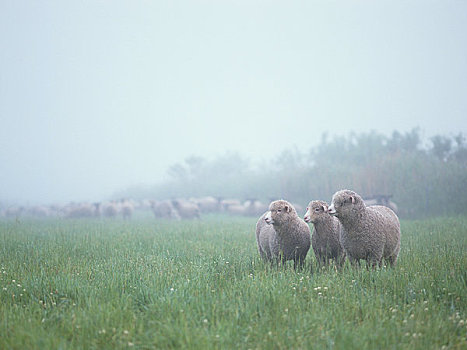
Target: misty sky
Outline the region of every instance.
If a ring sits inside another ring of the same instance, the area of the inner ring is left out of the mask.
[[[467,133],[467,1],[99,1],[42,1],[0,0],[0,202],[45,203],[101,199],[129,186],[153,184],[165,179],[167,167],[192,155],[213,158],[232,150],[252,159],[272,159],[279,151],[294,147],[306,151],[318,143],[322,133],[341,134],[374,130],[390,135],[394,129],[403,133],[419,126],[423,135]]]

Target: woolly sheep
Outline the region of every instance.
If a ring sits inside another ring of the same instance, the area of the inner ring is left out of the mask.
[[[123,217],[123,219],[131,219],[134,209],[134,205],[130,200],[126,199],[122,199],[120,205],[120,211]]]
[[[294,269],[298,266],[303,266],[307,254],[310,247],[310,229],[306,223],[298,216],[293,206],[288,202],[284,200],[278,200],[271,203],[268,211],[261,216],[256,225],[256,236],[259,253],[263,259],[276,263],[280,261],[284,264],[288,260],[294,260]]]
[[[27,213],[32,216],[39,217],[46,217],[50,216],[51,212],[49,208],[46,206],[40,205],[36,205],[38,206],[35,206],[28,208]]]
[[[220,201],[221,211],[228,212],[229,207],[234,206],[240,206],[242,205],[240,201],[236,199],[223,199]]]
[[[328,213],[328,204],[323,201],[314,200],[309,203],[304,219],[305,222],[313,224],[314,228],[312,234],[312,247],[319,264],[323,264],[326,265],[329,261],[329,259],[334,259],[338,266],[342,266],[345,259],[345,254],[340,241],[340,236],[341,226],[339,220]]]
[[[335,193],[332,198],[332,202],[328,210],[331,215],[335,215],[339,220],[342,226],[341,237],[341,243],[347,256],[352,264],[359,264],[360,259],[366,260],[368,264],[374,267],[377,265],[381,266],[383,257],[392,266],[396,263],[400,248],[400,225],[399,220],[395,213],[389,208],[384,206],[366,206],[362,198],[356,192],[349,190],[342,190]]]
[[[24,212],[25,208],[23,207],[12,206],[14,207],[10,207],[6,208],[3,212],[3,216],[7,217],[8,218],[12,218],[21,216]]]
[[[244,202],[243,206],[245,207],[244,212],[245,210],[245,215],[251,216],[255,216],[260,215],[266,211],[268,210],[268,206],[260,201],[256,199],[249,199]]]
[[[66,218],[89,218],[94,217],[99,215],[99,211],[100,205],[99,203],[90,204],[92,203],[85,203],[73,204],[74,203],[70,204],[64,208],[64,214]]]
[[[382,205],[388,207],[393,210],[397,215],[398,211],[398,205],[389,199],[393,196],[391,195],[372,195],[374,196],[366,197],[362,197],[364,200],[366,206],[378,205]]]
[[[105,217],[109,217],[111,218],[116,217],[119,211],[119,207],[117,202],[115,201],[109,201],[111,202],[104,203],[102,206],[102,213]]]
[[[172,200],[172,204],[182,219],[189,219],[198,218],[200,217],[200,213],[199,208],[197,204],[187,200],[181,199],[174,199],[176,200]]]
[[[244,215],[246,211],[246,208],[239,200],[235,199],[224,199],[220,201],[221,207],[221,211],[226,213],[230,215]]]
[[[177,211],[172,204],[172,202],[168,200],[161,201],[157,201],[153,200],[152,202],[151,200],[151,208],[155,217],[157,218],[166,219],[180,220],[180,216]]]
[[[207,197],[198,198],[193,200],[198,206],[201,213],[209,213],[218,212],[220,209],[220,201],[217,199],[211,196],[205,196]]]

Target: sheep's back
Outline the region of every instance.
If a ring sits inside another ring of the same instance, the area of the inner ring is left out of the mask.
[[[309,250],[311,244],[311,240],[310,233],[311,235],[310,227],[301,219],[298,216],[289,221],[287,221],[287,225],[285,225],[279,229],[279,240],[280,246],[287,259],[292,259],[295,255],[297,253],[304,258]]]
[[[385,242],[383,257],[388,257],[399,251],[400,245],[400,223],[398,218],[396,214],[390,208],[383,206],[375,205],[367,208],[372,217],[374,218],[373,221],[377,223],[377,226],[384,236]]]

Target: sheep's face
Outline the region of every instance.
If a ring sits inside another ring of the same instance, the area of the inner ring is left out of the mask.
[[[354,211],[359,209],[364,204],[362,198],[356,193],[352,191],[348,190],[344,190],[337,192],[333,195],[331,204],[328,209],[328,213],[338,217],[342,217],[347,215]]]
[[[276,225],[280,225],[286,221],[290,218],[291,214],[295,213],[295,209],[293,207],[289,202],[283,200],[279,200],[271,203],[269,207],[269,211],[267,213],[265,217],[265,221],[269,224]]]
[[[319,219],[329,215],[328,212],[328,206],[326,202],[320,201],[311,201],[308,206],[307,209],[306,213],[304,217],[304,221],[308,223],[315,223],[320,220]]]

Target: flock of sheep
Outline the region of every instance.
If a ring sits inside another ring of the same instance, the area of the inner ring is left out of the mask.
[[[127,199],[123,199],[119,201],[112,201],[89,203],[91,202],[71,203],[60,205],[46,205],[24,206],[10,206],[0,211],[0,217],[13,218],[25,216],[41,218],[50,217],[79,218],[85,218],[106,217],[113,218],[121,215],[125,219],[130,219],[135,209],[135,203],[132,201]]]
[[[184,199],[135,201],[127,199],[94,203],[75,203],[59,206],[10,207],[0,212],[3,217],[17,217],[23,215],[45,217],[54,215],[66,218],[89,218],[102,217],[113,218],[119,216],[129,220],[135,210],[150,210],[156,218],[176,220],[200,218],[201,214],[216,213],[220,212],[232,215],[243,215],[256,216],[261,215],[256,225],[256,236],[259,254],[262,258],[275,263],[294,260],[294,267],[303,265],[311,244],[319,264],[326,264],[332,259],[341,267],[347,257],[352,264],[358,264],[362,259],[372,266],[382,265],[384,259],[391,265],[395,265],[400,249],[400,224],[396,214],[397,206],[386,198],[386,203],[380,199],[363,200],[361,196],[351,190],[342,190],[333,195],[331,205],[323,201],[310,201],[303,220],[298,216],[297,211],[302,212],[302,208],[296,204],[292,204],[284,200],[273,201],[269,206],[257,200],[251,199],[242,202],[234,199],[226,199],[222,200],[211,197]],[[307,223],[313,223],[313,235]]]
[[[397,215],[388,206],[372,205],[367,206],[361,196],[350,190],[342,190],[334,193],[330,207],[326,202],[314,200],[310,202],[303,220],[299,217],[293,205],[284,200],[273,201],[269,206],[269,210],[260,217],[256,225],[256,239],[260,256],[265,260],[275,263],[284,263],[288,260],[294,260],[294,267],[302,266],[311,245],[319,264],[327,264],[331,258],[341,267],[347,257],[353,266],[358,265],[361,260],[366,260],[367,264],[373,267],[382,266],[384,260],[392,266],[396,263],[400,248],[400,224]],[[307,223],[313,223],[313,233],[310,240],[311,231]]]
[[[110,218],[122,217],[125,219],[130,219],[136,211],[147,212],[152,212],[155,218],[175,220],[200,218],[202,214],[217,213],[222,213],[230,215],[256,216],[267,210],[268,206],[260,201],[255,199],[250,199],[243,201],[235,199],[220,199],[210,196],[186,199],[179,198],[167,200],[141,200],[125,199],[100,202],[92,202],[70,203],[63,205],[40,205],[25,207],[27,206],[14,206],[6,207],[0,211],[0,217],[14,218],[23,216],[36,217],[89,218],[95,218],[99,217]]]

